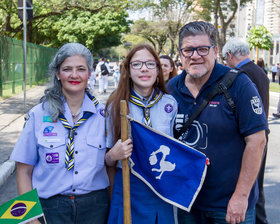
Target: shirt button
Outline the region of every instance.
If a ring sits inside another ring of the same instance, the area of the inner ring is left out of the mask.
[[[71,191],[75,192],[77,190],[74,189]]]
[[[74,135],[77,135],[77,133],[76,131]]]
[[[75,151],[75,154],[78,154],[78,151]]]
[[[53,148],[53,145],[50,145],[50,148]]]
[[[78,171],[75,171],[75,174],[78,174]]]
[[[195,105],[198,103],[194,102],[194,106]]]
[[[101,148],[101,145],[99,145],[99,148]]]

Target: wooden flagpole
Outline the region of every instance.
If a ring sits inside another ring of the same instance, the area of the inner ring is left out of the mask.
[[[123,159],[122,162],[122,166],[123,186],[123,206],[124,224],[131,224],[131,213],[130,194],[130,183],[129,170],[128,159]],[[121,100],[120,104],[121,108],[121,138],[122,142],[128,139],[128,125],[126,117],[127,113],[127,104],[125,100]]]
[[[47,222],[44,214],[43,217],[45,224],[47,224]]]

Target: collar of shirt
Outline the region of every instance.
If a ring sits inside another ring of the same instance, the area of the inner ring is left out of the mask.
[[[239,68],[244,65],[250,62],[251,60],[248,58],[246,58],[246,59],[242,61],[235,66],[237,68]]]
[[[142,101],[146,106],[150,100],[151,100],[154,95],[154,91],[155,92],[153,88],[153,90],[149,97],[147,98],[143,97],[140,95],[132,88],[132,90]]]
[[[201,89],[199,94],[207,88],[217,82],[217,80],[218,80],[230,70],[230,68],[219,63],[215,62],[215,64],[211,74],[209,78],[206,83],[205,83]],[[187,74],[185,70],[184,69],[180,76],[178,81],[179,83],[179,89],[186,94],[187,94],[191,95],[189,91],[185,85],[185,78]]]
[[[92,101],[85,92],[83,102],[81,107],[81,111],[78,118],[79,120],[83,115],[83,113],[87,111],[89,112],[96,113],[96,107]],[[64,115],[67,120],[72,127],[74,125],[72,117],[71,111],[64,97],[63,98],[63,103],[64,111]]]

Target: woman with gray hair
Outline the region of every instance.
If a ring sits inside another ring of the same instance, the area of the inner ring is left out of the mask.
[[[104,162],[105,148],[105,129],[104,106],[97,101],[94,97],[90,95],[86,87],[92,69],[93,61],[91,52],[84,46],[78,43],[69,43],[64,45],[59,49],[49,67],[51,79],[50,87],[46,89],[40,103],[29,111],[25,126],[17,142],[11,155],[11,159],[17,161],[17,177],[18,193],[22,194],[36,188],[48,224],[57,223],[106,223],[109,204],[107,188],[109,184]],[[43,221],[36,220],[32,223],[39,223]]]

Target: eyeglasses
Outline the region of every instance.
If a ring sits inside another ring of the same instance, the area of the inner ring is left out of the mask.
[[[140,70],[143,66],[145,64],[148,69],[152,69],[156,68],[158,63],[155,61],[151,60],[149,61],[136,61],[130,62],[131,67],[136,70]]]
[[[210,48],[214,47],[216,45],[211,45],[213,46],[205,46],[195,47],[191,48],[193,47],[189,47],[181,48],[180,50],[182,54],[185,58],[191,57],[193,54],[195,50],[199,56],[207,56],[209,53]]]

